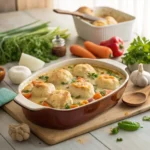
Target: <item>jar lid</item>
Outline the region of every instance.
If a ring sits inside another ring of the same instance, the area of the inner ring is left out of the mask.
[[[56,35],[56,36],[52,41],[53,45],[56,46],[64,46],[65,44],[65,40],[58,35]]]

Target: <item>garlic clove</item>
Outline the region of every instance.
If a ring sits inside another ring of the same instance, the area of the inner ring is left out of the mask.
[[[17,133],[16,136],[16,140],[19,141],[23,141],[23,136],[21,134]]]
[[[14,125],[9,125],[9,128],[8,132],[10,136],[13,140],[20,141],[27,140],[30,136],[30,129],[28,125],[23,123],[24,124]]]
[[[24,133],[23,136],[24,140],[27,140],[29,137],[30,136],[29,133]]]

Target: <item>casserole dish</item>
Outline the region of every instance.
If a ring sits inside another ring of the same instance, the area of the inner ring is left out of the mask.
[[[79,36],[85,40],[88,40],[98,44],[102,41],[107,40],[114,36],[118,36],[124,40],[125,41],[127,41],[131,39],[133,31],[133,24],[135,20],[135,17],[118,10],[108,7],[96,7],[94,10],[95,15],[98,16],[111,16],[115,18],[117,20],[118,24],[105,26],[95,26],[88,22],[78,17],[74,16],[73,17],[74,22],[76,30]]]
[[[50,128],[63,129],[65,129],[73,127],[85,122],[91,119],[97,115],[112,107],[117,104],[123,93],[127,84],[129,78],[128,74],[125,70],[126,66],[120,63],[110,59],[102,59],[96,60],[80,58],[75,58],[51,65],[35,73],[27,79],[20,84],[18,89],[19,93],[15,99],[16,102],[22,106],[23,112],[25,114],[26,118],[35,123],[42,126]],[[35,103],[27,99],[23,96],[21,92],[23,88],[37,76],[44,72],[52,70],[65,66],[66,65],[79,64],[82,63],[87,63],[92,65],[96,65],[103,68],[112,69],[124,75],[125,79],[123,83],[116,89],[109,94],[98,100],[83,106],[71,109],[58,109],[45,107]]]

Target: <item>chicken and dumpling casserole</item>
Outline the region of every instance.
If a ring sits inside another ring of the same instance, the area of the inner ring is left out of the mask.
[[[85,64],[76,64],[65,66],[61,68],[54,69],[44,73],[35,78],[35,79],[26,85],[22,91],[22,93],[27,99],[31,100],[31,101],[43,106],[48,107],[59,109],[70,109],[82,106],[91,103],[100,99],[107,95],[116,89],[125,81],[125,77],[120,73],[116,72],[117,71],[107,69],[93,65],[88,64],[84,63]]]

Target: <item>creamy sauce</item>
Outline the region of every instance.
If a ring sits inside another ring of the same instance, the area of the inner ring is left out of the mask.
[[[96,73],[94,74],[90,74],[86,77],[84,77],[84,79],[86,82],[90,82],[94,87],[94,89],[95,93],[99,92],[102,96],[104,96],[108,94],[114,90],[107,89],[99,88],[96,82],[97,78],[101,75],[109,75],[115,77],[119,82],[119,86],[125,81],[125,77],[120,73],[112,70],[110,70],[96,66],[90,65],[95,69]],[[69,85],[76,81],[77,81],[78,77],[74,75],[72,81],[69,83],[62,82],[61,84],[54,84],[56,90],[67,90],[68,92],[69,86]],[[42,74],[37,77],[34,81],[39,82],[41,82],[48,83],[48,79],[52,77],[51,76],[54,70]],[[46,101],[47,99],[47,97],[39,97],[32,95],[29,99],[34,102],[40,104],[41,104],[42,101]],[[72,94],[71,96],[73,100],[73,103],[76,104],[81,102],[86,99],[81,97],[80,95],[76,97],[75,98]],[[73,75],[73,70],[75,66],[76,65],[71,65],[67,66],[64,66],[63,69],[67,70]],[[32,94],[32,89],[34,85],[31,83],[25,87],[22,91],[25,91],[29,90]],[[58,68],[60,69],[55,69],[58,70],[63,68]]]

